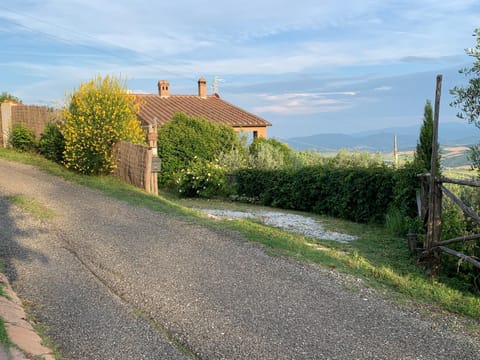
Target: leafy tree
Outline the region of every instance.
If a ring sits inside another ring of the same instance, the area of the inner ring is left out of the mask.
[[[476,39],[476,46],[473,48],[467,48],[465,51],[467,55],[474,58],[474,62],[471,68],[463,68],[458,72],[469,78],[467,87],[455,87],[449,91],[455,98],[453,102],[449,105],[459,108],[459,111],[456,116],[461,119],[465,119],[469,122],[480,128],[480,29],[475,29],[473,35]],[[474,168],[480,169],[480,143],[471,147],[470,159]]]
[[[109,174],[115,167],[112,151],[114,145],[121,140],[137,143],[145,143],[145,136],[136,115],[138,108],[135,96],[127,93],[126,83],[114,77],[108,76],[104,77],[98,76],[90,81],[80,85],[77,91],[70,95],[67,103],[63,110],[64,122],[62,130],[65,141],[64,162],[66,167],[87,174]]]
[[[431,164],[433,132],[434,123],[433,118],[433,112],[431,102],[427,100],[424,108],[424,112],[423,123],[420,130],[419,140],[417,143],[416,151],[414,155],[414,159],[415,167],[419,169],[424,172],[429,172],[431,168]],[[436,167],[437,175],[439,175],[440,167],[440,155],[438,153],[436,161]],[[438,142],[437,144],[437,150],[439,147]]]
[[[0,104],[4,102],[6,100],[11,100],[20,103],[22,103],[22,101],[18,98],[4,91],[0,95]]]
[[[162,171],[159,175],[159,181],[161,185],[168,186],[173,186],[176,175],[182,170],[187,169],[192,162],[198,159],[205,161],[216,161],[221,154],[236,148],[240,148],[240,142],[238,137],[234,130],[229,126],[219,124],[200,117],[195,117],[189,116],[183,113],[176,113],[172,120],[168,122],[158,130],[158,152],[162,162]]]

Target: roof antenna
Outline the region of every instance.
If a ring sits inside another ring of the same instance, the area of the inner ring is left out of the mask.
[[[212,83],[212,90],[213,94],[218,94],[219,92],[219,82],[225,82],[225,80],[220,78],[217,76],[215,76]]]

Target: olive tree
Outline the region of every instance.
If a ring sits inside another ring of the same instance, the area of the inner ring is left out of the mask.
[[[467,120],[469,122],[480,128],[480,29],[475,29],[473,35],[476,39],[475,47],[465,49],[466,54],[474,59],[474,64],[470,67],[461,69],[459,72],[468,78],[468,86],[456,86],[449,91],[454,97],[453,101],[450,105],[459,109],[457,116],[458,118]],[[471,147],[470,158],[472,162],[472,166],[477,169],[480,169],[480,144],[477,144]]]

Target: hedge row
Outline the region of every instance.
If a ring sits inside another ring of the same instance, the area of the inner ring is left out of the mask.
[[[372,223],[383,223],[390,206],[397,204],[401,211],[406,216],[415,212],[415,184],[419,183],[415,176],[415,172],[408,168],[399,170],[385,167],[365,168],[337,168],[329,166],[316,166],[297,169],[271,170],[247,169],[240,170],[235,174],[236,188],[237,194],[242,197],[253,198],[264,205],[312,212],[346,219],[357,222]]]

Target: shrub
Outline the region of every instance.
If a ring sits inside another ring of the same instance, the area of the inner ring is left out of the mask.
[[[28,128],[22,124],[17,124],[13,126],[9,135],[8,142],[9,146],[21,152],[31,151],[35,150],[36,146],[36,141],[34,131]]]
[[[40,153],[45,157],[50,160],[60,163],[63,161],[63,153],[65,149],[65,140],[60,130],[60,124],[52,122],[47,124],[41,137],[38,145]]]
[[[275,169],[292,166],[295,152],[287,145],[275,139],[257,138],[249,147],[249,152],[251,156],[249,166],[261,169]]]
[[[244,151],[240,148],[236,148],[227,152],[223,152],[219,155],[218,160],[219,165],[225,168],[227,172],[233,172],[243,168],[249,167],[248,166],[250,155]]]
[[[241,146],[237,135],[231,127],[212,122],[206,119],[196,117],[192,117],[182,113],[178,113],[174,115],[173,119],[158,130],[158,150],[159,156],[162,160],[162,171],[159,175],[159,179],[160,185],[169,186],[175,186],[175,177],[182,169],[186,169],[194,159],[199,159],[212,162],[218,158],[221,153],[230,151]]]
[[[63,110],[64,125],[62,130],[65,140],[64,162],[66,167],[87,174],[109,174],[115,167],[112,152],[113,146],[121,140],[137,143],[145,143],[145,136],[136,117],[138,109],[135,96],[127,93],[125,83],[113,77],[107,76],[103,78],[99,76],[88,82],[81,84],[76,92],[69,96],[68,103]]]
[[[264,205],[315,212],[322,214],[339,217],[359,222],[383,223],[387,210],[393,199],[394,173],[392,169],[383,167],[375,168],[337,168],[330,166],[315,166],[296,169],[265,170],[259,169],[244,169],[236,172],[237,193],[238,197],[256,198]]]
[[[416,199],[420,186],[420,179],[417,175],[423,172],[423,168],[416,163],[412,162],[406,164],[394,172],[394,178],[395,186],[393,196],[393,202],[392,206],[398,209],[402,215],[412,219],[418,216],[418,208]]]
[[[383,165],[383,160],[381,154],[379,153],[372,154],[368,152],[354,151],[348,151],[342,148],[336,155],[336,156],[330,159],[329,163],[333,166],[341,168],[358,168],[377,167]]]
[[[216,163],[197,158],[192,161],[187,169],[182,169],[177,175],[176,183],[179,194],[186,197],[204,197],[208,198],[213,196],[226,195],[226,182],[225,169],[217,164]]]
[[[293,153],[292,166],[298,168],[306,166],[324,165],[328,163],[328,158],[323,155],[317,151],[313,150],[309,150],[305,151],[296,151]]]

